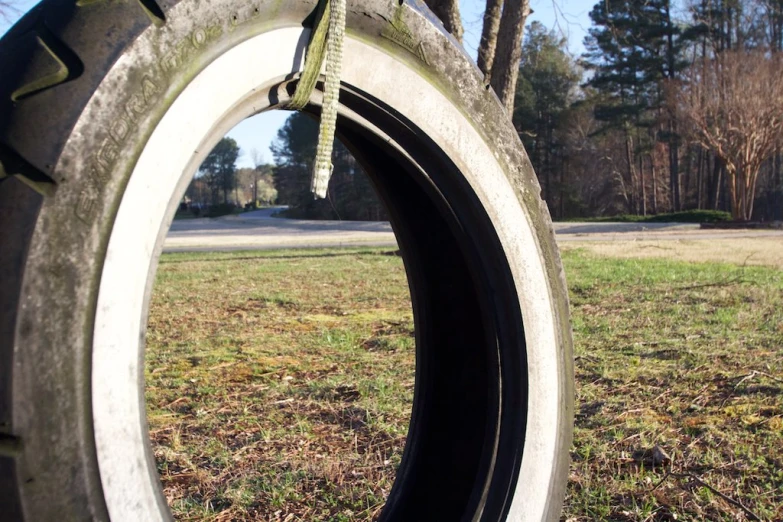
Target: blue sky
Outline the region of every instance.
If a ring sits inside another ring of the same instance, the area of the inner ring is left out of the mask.
[[[576,56],[584,50],[582,42],[590,25],[589,13],[596,0],[531,0],[532,15],[528,19],[528,23],[536,20],[567,37],[570,51]],[[239,167],[253,166],[251,151],[255,149],[261,152],[266,162],[272,162],[273,158],[269,146],[274,141],[277,131],[289,115],[284,111],[270,111],[245,120],[232,129],[228,135],[234,138],[238,143],[242,152],[238,162]],[[460,7],[464,28],[464,46],[475,59],[482,26],[482,15],[486,0],[460,0]],[[0,19],[0,35],[4,34],[12,24],[37,2],[29,0],[10,0],[17,11],[9,14],[9,20]]]

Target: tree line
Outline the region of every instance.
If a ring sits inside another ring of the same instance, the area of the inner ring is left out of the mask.
[[[542,194],[555,218],[629,214],[647,215],[694,209],[725,210],[738,220],[783,220],[783,52],[783,0],[599,0],[589,14],[592,21],[582,57],[570,55],[564,38],[535,21],[523,30],[530,9],[528,0],[487,0],[477,63],[512,118],[542,185]],[[290,135],[281,130],[276,178],[281,197],[289,198],[284,173],[298,169],[303,161],[294,150],[285,152]],[[428,5],[458,41],[463,36],[458,0],[427,0]],[[299,180],[303,196],[293,205],[332,215],[339,213],[327,203],[310,202],[307,182]],[[368,195],[369,214],[383,215],[375,200]],[[346,179],[353,179],[356,166],[346,164]]]
[[[247,207],[256,208],[261,205],[270,205],[278,199],[272,175],[274,166],[264,162],[263,154],[256,150],[251,151],[254,168],[237,168],[236,164],[241,152],[236,140],[225,136],[215,146],[203,161],[186,191],[184,205],[192,211],[200,214],[202,210],[212,214],[222,214],[229,213],[235,208]]]
[[[570,189],[593,176],[591,196],[598,198],[592,211],[643,214],[690,209],[720,209],[730,211],[736,220],[782,219],[783,185],[780,154],[783,143],[783,69],[781,59],[781,28],[783,20],[783,3],[779,0],[698,0],[677,6],[678,16],[671,0],[605,0],[597,3],[590,14],[593,24],[585,41],[587,52],[577,61],[587,75],[570,110],[588,110],[581,118],[564,120],[566,134],[584,135],[562,154],[572,164]],[[579,149],[591,149],[588,162]],[[548,198],[557,200],[562,197],[549,194]],[[574,167],[572,154],[579,160]]]
[[[524,26],[530,10],[527,0],[487,0],[477,63],[512,119],[541,183],[542,195],[555,219],[626,214],[648,215],[696,209],[729,211],[736,220],[783,220],[783,0],[599,0],[590,13],[592,24],[584,43],[586,51],[580,57],[569,54],[566,39],[537,22]],[[346,148],[338,143],[333,157],[334,173],[326,201],[315,201],[309,191],[310,175],[318,128],[311,116],[294,112],[280,130],[273,151],[275,162],[272,177],[280,202],[290,205],[292,216],[335,219],[385,219],[386,215],[368,180]],[[457,40],[463,33],[457,0],[426,0]],[[227,190],[217,180],[210,185],[225,201]],[[203,170],[220,178],[220,161]]]
[[[591,24],[582,57],[569,55],[565,39],[535,22],[527,27],[522,40],[515,41],[529,11],[529,0],[487,0],[477,63],[510,113],[540,180],[543,194],[555,218],[622,214],[654,214],[692,209],[728,210],[736,220],[783,218],[783,0],[599,0],[590,11]],[[426,0],[456,39],[462,38],[457,0]],[[496,78],[518,72],[514,90],[509,91]],[[501,48],[506,56],[519,56],[508,74],[509,62],[497,61]],[[507,29],[517,23],[516,32]],[[520,43],[519,50],[507,51]]]

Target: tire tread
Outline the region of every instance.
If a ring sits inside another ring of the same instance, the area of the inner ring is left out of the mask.
[[[56,183],[53,179],[36,168],[28,162],[12,149],[0,143],[0,181],[6,178],[15,177],[21,181],[26,185],[40,194],[46,196],[52,195],[56,187]]]
[[[0,457],[8,457],[15,458],[21,456],[23,450],[23,446],[21,438],[5,434],[0,434]]]
[[[34,62],[39,64],[54,61],[57,69],[53,72],[39,70],[34,72],[31,79],[28,79],[11,94],[12,101],[16,102],[77,78],[84,72],[84,65],[74,51],[56,37],[48,28],[44,22],[39,22],[34,30],[20,39],[23,45],[32,45],[36,47],[33,57]]]

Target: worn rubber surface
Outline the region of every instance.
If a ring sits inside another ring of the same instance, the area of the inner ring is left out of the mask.
[[[315,0],[46,0],[29,13],[0,42],[0,520],[108,520],[93,437],[91,396],[91,338],[105,253],[115,216],[136,160],[157,123],[181,90],[205,67],[235,45],[273,28],[306,26],[313,11]],[[348,1],[347,25],[350,36],[368,42],[399,60],[433,85],[473,123],[474,128],[491,144],[536,235],[538,252],[532,252],[546,267],[550,290],[547,300],[556,319],[558,371],[563,377],[558,391],[557,446],[562,450],[553,466],[545,519],[558,519],[568,465],[574,392],[566,291],[547,211],[525,153],[495,96],[483,85],[482,77],[420,1]],[[449,276],[468,277],[470,256],[445,241],[443,247],[416,232],[413,223],[429,208],[424,200],[441,196],[444,205],[471,209],[472,199],[461,200],[459,183],[444,180],[429,196],[414,184],[383,182],[393,177],[380,168],[373,177],[387,201],[393,204],[412,194],[407,206],[399,203],[397,230],[408,235],[408,250],[443,262],[465,254],[465,264],[455,263]],[[500,506],[478,515],[482,520],[505,520],[524,444],[505,449],[508,462],[498,465],[477,458],[476,469],[508,467],[503,491],[486,486],[483,495]],[[417,506],[426,504],[431,516],[437,501],[427,500],[427,484],[395,486],[397,506],[388,519],[427,519]],[[421,290],[421,307],[436,309],[433,296],[467,303],[473,294],[463,287],[452,294],[443,285]],[[359,156],[377,148],[368,164],[389,152],[350,126],[341,130]],[[446,235],[456,227],[487,226],[483,217],[454,209],[455,223],[428,224],[430,233]],[[418,149],[417,164],[457,173],[460,166]],[[449,424],[448,413],[459,414],[459,404],[439,412],[425,405],[418,409],[429,413],[417,425],[424,431],[429,419]],[[420,282],[438,277],[426,263],[418,269],[412,253],[405,264]],[[500,246],[492,246],[492,261],[475,260],[485,271],[496,261],[501,272],[506,261]],[[346,102],[364,110],[379,106],[346,92]],[[107,74],[120,63],[126,69],[121,81]],[[524,426],[524,418],[507,409],[500,414]],[[488,295],[504,284],[488,276]],[[136,44],[142,37],[153,43],[143,53]],[[502,377],[490,371],[482,377],[496,383]],[[445,490],[439,492],[445,503],[453,504]],[[422,138],[412,131],[408,138],[412,143]],[[453,368],[451,376],[469,367]],[[492,409],[491,393],[484,407]]]

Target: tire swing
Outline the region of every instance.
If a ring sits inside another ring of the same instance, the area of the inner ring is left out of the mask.
[[[40,522],[59,520],[170,521],[147,436],[143,379],[144,334],[150,293],[163,240],[192,173],[220,138],[239,121],[258,112],[288,107],[298,90],[318,0],[141,0],[130,2],[43,0],[0,40],[0,371],[0,520]],[[416,334],[416,374],[413,411],[402,463],[380,519],[387,521],[538,521],[559,519],[567,478],[573,414],[573,370],[567,295],[550,219],[529,161],[506,113],[473,64],[420,0],[347,0],[335,130],[365,169],[389,211],[408,275]],[[326,104],[320,75],[301,108],[319,118]]]

